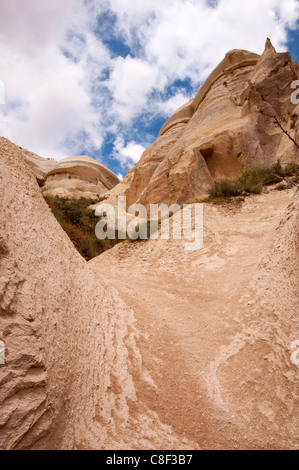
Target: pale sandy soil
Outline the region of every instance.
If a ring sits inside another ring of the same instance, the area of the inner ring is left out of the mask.
[[[248,198],[241,208],[232,208],[204,205],[204,245],[202,251],[186,252],[181,241],[151,241],[121,244],[90,262],[103,283],[117,288],[118,294],[134,312],[136,327],[142,334],[138,342],[142,357],[143,367],[152,379],[152,385],[134,379],[138,402],[157,413],[161,421],[171,427],[176,434],[202,448],[272,448],[293,446],[298,447],[298,442],[292,433],[298,423],[298,413],[294,407],[298,400],[289,383],[277,382],[279,374],[293,373],[294,382],[299,379],[297,369],[289,363],[289,373],[280,362],[275,364],[273,357],[281,341],[276,336],[278,325],[268,328],[272,321],[271,315],[285,316],[290,345],[293,339],[289,326],[290,317],[294,319],[298,305],[298,296],[284,305],[280,292],[271,293],[271,277],[284,261],[279,254],[280,245],[275,247],[278,227],[294,195],[294,189],[284,192],[272,191],[268,194]],[[276,267],[267,268],[269,249],[275,252]],[[269,312],[263,305],[264,294],[272,297],[267,304],[276,304]],[[293,325],[299,336],[298,320]],[[285,234],[291,238],[290,228],[285,229]],[[295,412],[294,422],[288,417]],[[287,284],[291,277],[287,273]],[[275,280],[281,282],[277,274]],[[288,245],[286,238],[282,243]],[[281,271],[289,271],[287,267]]]

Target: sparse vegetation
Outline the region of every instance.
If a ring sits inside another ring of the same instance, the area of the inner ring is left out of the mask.
[[[240,203],[240,196],[245,197],[251,194],[259,194],[263,192],[263,187],[277,184],[285,181],[287,185],[283,184],[283,190],[291,184],[294,184],[299,177],[299,165],[292,163],[283,167],[279,161],[270,168],[246,170],[240,178],[231,181],[227,180],[215,184],[215,185],[209,192],[209,198],[204,199],[200,202],[224,203],[232,201],[232,198],[239,198]],[[280,190],[282,190],[282,184],[280,184]],[[285,179],[290,177],[290,180]]]
[[[95,211],[88,209],[89,205],[99,202],[105,198],[101,198],[94,200],[84,198],[78,199],[69,199],[56,196],[57,197],[44,196],[46,201],[60,225],[67,234],[80,254],[87,260],[89,260],[99,255],[112,247],[120,241],[116,240],[106,240],[102,241],[97,239],[95,233],[95,227],[99,220],[99,218],[95,216]]]
[[[200,200],[195,202],[204,203],[210,203],[220,205],[230,205],[238,206],[242,204],[245,200],[245,197],[207,197]]]

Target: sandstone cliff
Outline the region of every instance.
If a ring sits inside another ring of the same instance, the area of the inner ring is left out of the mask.
[[[70,157],[62,160],[52,169],[45,176],[46,182],[43,191],[45,195],[60,196],[64,197],[77,198],[81,197],[94,198],[98,195],[101,195],[114,187],[119,183],[119,179],[112,171],[94,159],[88,156],[79,156],[77,157]]]
[[[291,83],[299,78],[299,68],[297,63],[292,61],[288,53],[277,53],[268,39],[265,50],[262,56],[245,51],[237,50],[229,52],[221,63],[212,73],[200,89],[196,97],[176,112],[163,126],[157,139],[144,153],[141,159],[127,175],[124,181],[110,194],[126,194],[128,205],[137,202],[145,204],[164,202],[168,204],[192,202],[203,197],[215,182],[236,177],[246,168],[270,166],[280,158],[282,162],[299,161],[299,152],[290,139],[285,135],[271,116],[275,116],[293,138],[298,138],[299,120],[292,126],[291,116],[299,113],[299,106],[295,107],[291,102]]]

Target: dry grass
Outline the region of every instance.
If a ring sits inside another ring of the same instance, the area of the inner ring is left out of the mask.
[[[230,181],[226,180],[215,184],[215,185],[209,192],[209,197],[201,201],[202,202],[222,203],[231,201],[231,198],[241,197],[245,197],[251,194],[258,194],[262,193],[264,187],[274,185],[282,182],[286,178],[299,178],[299,165],[291,163],[283,167],[279,161],[270,168],[263,168],[248,170],[244,172],[242,176],[235,180]]]

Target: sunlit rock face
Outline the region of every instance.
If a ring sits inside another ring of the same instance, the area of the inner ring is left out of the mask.
[[[46,195],[57,196],[72,198],[88,197],[93,198],[103,194],[118,184],[119,180],[113,172],[94,159],[88,156],[78,156],[64,159],[59,162],[56,167],[47,173],[45,177],[45,185],[42,192]]]
[[[273,118],[274,115],[294,139],[298,134],[298,121],[292,126],[291,116],[299,112],[299,107],[291,103],[291,83],[299,78],[299,68],[297,63],[292,61],[289,53],[277,53],[268,39],[262,56],[241,50],[235,50],[228,53],[224,59],[203,84],[195,98],[179,109],[163,126],[157,139],[144,153],[141,159],[127,175],[121,187],[126,194],[128,204],[139,202],[146,205],[159,202],[172,203],[184,203],[194,201],[204,196],[216,181],[238,177],[246,168],[269,166],[279,159],[283,162],[298,161],[299,155],[298,150],[289,138],[279,127]]]

